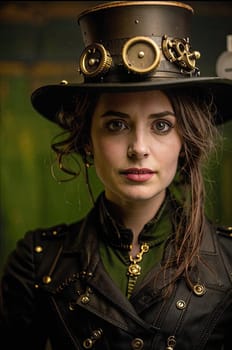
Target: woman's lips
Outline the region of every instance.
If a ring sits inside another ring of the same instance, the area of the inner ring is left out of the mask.
[[[129,180],[137,182],[144,182],[150,179],[155,173],[153,170],[146,168],[130,168],[121,172],[121,174],[122,174]]]

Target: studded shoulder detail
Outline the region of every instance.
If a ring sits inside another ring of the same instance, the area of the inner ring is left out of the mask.
[[[217,227],[217,234],[230,238],[232,238],[232,225],[230,226],[221,226]]]

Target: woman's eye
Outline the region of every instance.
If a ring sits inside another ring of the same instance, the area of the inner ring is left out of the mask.
[[[156,120],[152,125],[152,129],[153,129],[155,133],[162,134],[166,134],[173,128],[173,124],[170,122],[166,120]]]
[[[108,130],[113,131],[121,131],[127,128],[127,126],[125,122],[121,120],[112,120],[108,122],[107,122],[106,126]]]

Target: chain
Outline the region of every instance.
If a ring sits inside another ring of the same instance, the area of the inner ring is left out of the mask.
[[[140,251],[135,257],[130,256],[130,261],[131,263],[128,268],[128,275],[131,276],[137,276],[141,274],[141,266],[137,263],[141,262],[144,253],[145,253],[149,251],[149,246],[147,243],[143,243],[141,246]]]

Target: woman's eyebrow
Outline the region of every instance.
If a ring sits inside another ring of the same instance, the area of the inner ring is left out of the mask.
[[[175,113],[171,111],[163,111],[158,113],[153,113],[148,117],[159,118],[164,117],[169,115],[174,116],[175,116]]]
[[[122,112],[111,110],[109,110],[107,111],[100,116],[103,117],[108,117],[115,116],[123,118],[129,118],[129,114],[127,114]]]
[[[129,118],[129,114],[124,113],[119,111],[109,110],[104,113],[103,113],[101,117],[105,117],[116,116],[122,118]],[[152,114],[148,116],[154,118],[159,118],[170,115],[173,116],[175,116],[174,112],[170,111],[166,110],[168,111],[164,111],[157,113],[152,113]]]

